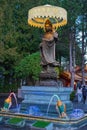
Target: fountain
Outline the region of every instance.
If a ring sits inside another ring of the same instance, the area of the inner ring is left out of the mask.
[[[3,108],[1,108],[1,111],[9,111],[12,105],[12,95],[14,97],[16,104],[16,108],[18,108],[17,98],[15,93],[13,92],[11,92],[7,98],[5,100]]]
[[[48,129],[48,130],[53,128],[53,126],[55,126],[59,128],[77,128],[79,124],[79,128],[80,127],[87,124],[87,115],[80,109],[75,109],[71,111],[72,112],[68,114],[67,113],[64,109],[64,113],[68,115],[66,115],[63,117],[62,118],[61,113],[59,107],[61,106],[57,106],[58,109],[56,111],[56,106],[59,100],[60,101],[61,101],[59,96],[57,94],[53,94],[48,102],[50,103],[48,103],[44,114],[42,113],[40,112],[42,112],[40,108],[41,104],[38,106],[30,104],[29,102],[27,103],[29,107],[28,108],[28,113],[21,113],[21,107],[19,112],[15,111],[12,111],[10,107],[9,111],[5,110],[0,112],[0,123],[1,125],[4,121],[4,125],[8,125],[12,127],[24,127],[28,121],[30,123],[28,124],[32,130],[34,130],[36,125],[36,124],[40,125],[40,123],[45,124],[49,124],[49,126],[46,126],[46,130]],[[50,105],[53,104],[55,109],[53,110],[56,112],[56,116],[53,116],[53,114],[48,112],[50,111],[50,106],[52,110],[53,107]],[[34,94],[38,94],[34,96],[37,98],[37,96],[42,96],[41,92],[40,95],[38,93],[34,93]],[[11,96],[15,94],[13,94],[13,93],[9,95]],[[4,119],[4,118],[8,118],[9,119]],[[46,92],[45,95],[47,94]],[[23,101],[21,104],[22,105]],[[50,128],[51,126],[52,128]],[[44,92],[43,93],[44,95]],[[43,105],[42,106],[43,108]],[[48,122],[50,123],[47,123]]]
[[[67,118],[66,111],[65,110],[65,106],[66,108],[65,104],[63,104],[58,95],[53,95],[50,100],[49,105],[48,103],[47,114],[45,115],[48,115],[49,108],[52,101],[55,97],[57,98],[57,102],[55,106],[56,106],[56,111],[58,112],[59,116],[59,117],[66,118]]]
[[[61,100],[60,99],[58,95],[53,95],[51,98],[49,103],[48,106],[46,115],[48,115],[48,113],[52,100],[56,97],[57,100]],[[60,115],[59,111],[58,112]]]
[[[45,116],[48,108],[49,101],[50,103],[51,101],[50,106],[49,112],[50,116],[57,117],[58,117],[58,111],[57,113],[56,108],[55,106],[58,99],[58,95],[60,99],[65,105],[66,103],[66,109],[67,113],[70,113],[73,109],[73,105],[71,101],[69,100],[70,98],[70,96],[69,96],[72,90],[72,88],[66,88],[60,87],[62,88],[56,87],[42,86],[44,87],[37,86],[33,87],[35,86],[22,86],[20,90],[19,90],[21,94],[20,96],[18,91],[18,97],[22,98],[24,99],[21,104],[21,112],[26,111],[28,110],[26,109],[30,107],[28,106],[38,106],[38,107],[41,111],[43,114],[44,112]],[[54,96],[55,95],[57,96]]]
[[[11,117],[10,119],[10,114],[13,113],[17,112],[18,113],[19,113],[19,109],[16,95],[14,92],[11,92],[7,98],[5,99],[4,104],[2,109],[1,107],[2,116],[0,118],[0,123],[3,124],[4,122],[5,125],[9,125],[15,127],[24,127],[25,125],[25,120],[20,118],[15,117]],[[12,97],[14,97],[16,105],[15,104],[15,108],[12,108],[13,103],[12,102]],[[8,118],[4,119],[3,112],[4,114],[7,113],[9,114],[9,116],[5,116]]]
[[[46,33],[44,35],[42,39],[42,43],[40,44],[41,58],[42,56],[41,63],[43,70],[40,74],[40,81],[38,86],[21,86],[20,90],[19,88],[18,90],[18,97],[25,99],[21,102],[21,106],[19,111],[19,108],[18,111],[14,112],[10,109],[12,105],[12,101],[11,100],[12,96],[14,96],[16,102],[16,106],[18,109],[18,105],[16,95],[12,92],[5,101],[4,106],[1,110],[0,113],[0,120],[4,119],[1,117],[7,117],[11,118],[7,120],[6,123],[10,125],[19,127],[20,126],[24,126],[25,122],[29,121],[33,122],[31,127],[30,123],[31,130],[37,129],[33,127],[33,123],[36,122],[36,124],[34,124],[34,127],[39,123],[35,121],[45,121],[46,124],[51,124],[50,126],[52,127],[53,125],[60,128],[61,127],[68,128],[72,127],[77,128],[78,125],[81,126],[84,124],[87,124],[87,115],[85,114],[80,110],[74,110],[73,112],[73,105],[71,101],[70,100],[70,94],[72,90],[72,88],[60,87],[58,85],[57,78],[57,74],[54,68],[59,66],[58,62],[55,59],[55,52],[53,52],[55,49],[55,44],[57,40],[58,35],[56,31],[58,27],[65,25],[67,22],[67,11],[64,9],[56,6],[46,5],[45,6],[41,6],[33,8],[29,10],[29,14],[28,21],[29,25],[36,27],[44,28]],[[51,130],[51,129],[52,128],[46,126],[46,129],[40,129],[43,130],[47,130],[48,128]],[[75,118],[74,114],[77,114],[79,118]],[[49,44],[51,49],[50,51],[49,49]],[[65,104],[66,106],[66,113],[65,110]],[[49,27],[51,32],[50,34],[49,29]],[[46,122],[50,122],[51,123],[46,123]],[[48,114],[49,111],[49,116]],[[80,115],[78,114],[81,113]]]

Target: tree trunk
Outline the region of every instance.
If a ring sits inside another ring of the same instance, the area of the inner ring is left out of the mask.
[[[84,76],[85,78],[84,67],[84,62],[85,64],[84,59],[85,51],[84,38],[84,16],[83,16],[82,29],[82,84],[85,84],[85,80]]]
[[[71,80],[71,87],[75,88],[74,87],[74,80],[75,74],[74,70],[75,64],[75,40],[74,33],[70,32],[70,66]]]

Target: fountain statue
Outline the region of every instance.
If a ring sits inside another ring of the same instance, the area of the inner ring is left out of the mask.
[[[45,32],[44,36],[43,36],[41,44],[40,42],[40,47],[41,61],[41,65],[43,69],[43,71],[41,71],[40,76],[40,86],[49,84],[49,86],[54,85],[54,86],[58,86],[57,83],[57,74],[55,70],[56,69],[54,68],[59,66],[59,64],[55,59],[55,44],[59,42],[57,42],[58,40],[58,36],[57,32],[53,29],[53,26],[50,20],[48,18],[45,22],[44,26]]]
[[[66,105],[64,103],[63,104],[61,100],[58,100],[56,104],[56,110],[59,112],[60,118],[66,118],[67,117],[66,112]]]
[[[1,108],[1,111],[9,111],[10,106],[11,108],[12,103],[11,96],[8,96],[7,100],[6,98],[5,100],[3,108]]]
[[[60,62],[56,61],[55,52],[55,47],[57,46],[55,46],[58,42],[58,37],[57,28],[66,24],[67,24],[67,11],[65,9],[56,7],[57,6],[45,5],[44,6],[40,6],[33,8],[29,10],[28,20],[28,24],[35,27],[43,28],[45,32],[42,38],[42,40],[40,44],[40,48],[41,62],[42,69],[43,69],[40,74],[39,85],[42,86],[58,86],[57,78],[58,78],[57,72],[55,71],[55,67],[59,67],[59,63]]]
[[[45,113],[47,109],[47,106],[49,103],[50,98],[55,94],[55,95],[59,95],[61,100],[62,101],[66,104],[66,108],[69,112],[72,108],[72,104],[70,100],[69,99],[69,95],[71,92],[72,88],[68,88],[60,87],[58,85],[58,76],[56,71],[56,67],[60,66],[59,65],[58,61],[56,60],[55,53],[56,44],[58,43],[58,35],[57,31],[58,27],[60,27],[67,24],[67,12],[65,9],[55,6],[47,5],[43,5],[45,6],[41,6],[35,7],[29,10],[28,15],[28,24],[31,26],[41,28],[44,30],[44,34],[41,41],[40,46],[39,44],[40,50],[41,61],[40,65],[42,66],[42,70],[40,73],[38,86],[28,86],[30,87],[25,86],[21,86],[21,89],[19,90],[21,94],[22,98],[24,98],[21,108],[23,109],[27,107],[28,103],[30,106],[35,106],[35,105],[40,107],[41,111]],[[58,114],[55,109],[55,102],[53,102],[52,105],[53,109],[51,109],[50,113],[54,114]],[[64,112],[62,112],[64,110],[61,110],[63,108],[62,102],[60,106],[58,105],[60,104],[59,101],[56,108],[60,108],[61,112],[61,115],[64,116]],[[26,104],[26,107],[25,106]]]
[[[66,113],[66,105],[61,101],[59,96],[55,94],[51,97],[49,104],[48,103],[47,114],[45,115],[48,115],[49,108],[52,102],[52,100],[56,97],[57,100],[56,105],[56,110],[58,113],[60,118],[68,118],[67,114]]]
[[[18,105],[16,95],[14,92],[11,92],[7,98],[5,99],[3,108],[1,108],[1,111],[9,111],[10,107],[11,109],[12,103],[12,95],[14,97],[16,104],[16,108]]]

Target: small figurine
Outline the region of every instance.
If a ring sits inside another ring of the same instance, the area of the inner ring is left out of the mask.
[[[10,106],[11,108],[12,102],[11,96],[8,96],[7,100],[6,98],[5,100],[3,108],[1,108],[1,111],[9,111]]]
[[[12,105],[12,95],[14,97],[16,104],[17,107],[18,105],[16,95],[14,92],[11,92],[8,97],[8,98],[5,99],[3,108],[1,108],[1,111],[9,111],[9,110]]]
[[[61,100],[58,100],[56,104],[56,110],[58,111],[60,118],[64,118],[67,117],[66,112],[66,107],[64,103],[63,104]]]

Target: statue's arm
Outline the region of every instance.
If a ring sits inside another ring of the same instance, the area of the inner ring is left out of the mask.
[[[54,38],[57,38],[58,40],[58,33],[56,32],[54,32]]]
[[[51,39],[43,38],[43,41],[47,41],[47,42],[51,41]]]
[[[58,33],[56,32],[54,32],[54,39],[56,43],[58,40]]]

